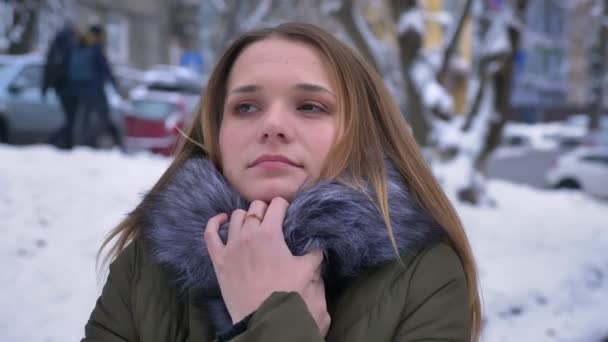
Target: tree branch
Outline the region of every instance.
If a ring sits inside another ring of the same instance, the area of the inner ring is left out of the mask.
[[[447,72],[452,55],[453,55],[463,30],[465,21],[469,16],[473,0],[467,0],[458,21],[457,25],[453,31],[451,36],[449,39],[449,43],[443,54],[440,68],[437,77],[437,81],[442,84]]]
[[[357,49],[369,64],[373,66],[378,72],[381,72],[370,48],[356,24],[354,16],[355,7],[353,6],[354,0],[343,0],[339,9],[339,10],[333,12],[333,15],[342,25],[355,45]]]

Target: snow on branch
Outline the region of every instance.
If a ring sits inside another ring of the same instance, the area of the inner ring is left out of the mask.
[[[509,40],[508,35],[507,28],[503,20],[493,20],[490,27],[484,38],[484,43],[481,47],[481,58],[490,58],[503,56],[511,52],[511,44]]]
[[[441,27],[446,28],[454,25],[453,24],[454,20],[451,14],[445,11],[439,11],[437,12],[426,12],[425,14],[425,18],[427,21],[431,21],[436,23],[440,25]]]
[[[0,4],[0,26],[0,50],[5,50],[9,48],[12,43],[18,42],[22,38],[30,18],[29,12],[27,10],[29,3],[16,3],[12,1],[2,1]]]
[[[424,22],[424,12],[420,8],[416,7],[407,11],[406,11],[400,15],[399,20],[397,26],[397,31],[399,35],[404,34],[409,31],[416,31],[420,36],[424,36],[425,27]]]
[[[410,73],[413,81],[423,101],[424,106],[438,113],[447,114],[452,112],[453,104],[453,100],[451,96],[442,85],[437,82],[435,75],[435,70],[429,62],[419,56],[414,62]]]

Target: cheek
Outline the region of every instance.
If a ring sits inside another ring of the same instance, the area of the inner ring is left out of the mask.
[[[326,158],[330,150],[334,143],[336,132],[334,128],[330,126],[325,129],[314,131],[318,133],[310,137],[310,152],[313,159],[314,157],[316,173],[321,171],[319,170],[323,167]]]
[[[229,152],[233,152],[238,149],[238,146],[240,143],[239,139],[241,139],[242,134],[236,134],[243,130],[231,120],[227,118],[223,120],[223,121],[220,127],[219,134],[219,138],[220,150],[223,154],[224,151]]]

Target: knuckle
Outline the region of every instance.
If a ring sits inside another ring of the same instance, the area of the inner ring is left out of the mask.
[[[256,234],[252,233],[250,229],[246,229],[241,233],[240,240],[244,243],[249,244],[253,242],[255,240]]]
[[[260,227],[257,232],[257,236],[258,235],[263,238],[266,239],[270,240],[274,235],[272,231],[262,225],[260,225]]]

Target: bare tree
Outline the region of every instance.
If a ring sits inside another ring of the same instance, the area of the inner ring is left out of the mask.
[[[499,144],[502,136],[502,131],[507,120],[510,108],[511,88],[512,90],[515,58],[515,53],[520,45],[524,22],[525,12],[528,4],[528,0],[518,0],[514,6],[515,19],[508,27],[508,35],[511,48],[503,63],[502,68],[496,72],[492,80],[497,96],[495,103],[496,112],[498,113],[498,119],[491,122],[490,129],[483,148],[475,163],[478,170],[485,174],[488,162],[492,154]]]
[[[209,71],[214,63],[219,57],[218,52],[223,51],[240,33],[260,26],[267,18],[270,11],[276,4],[271,0],[244,1],[234,0],[211,0],[202,5],[203,15],[201,25],[202,29],[201,36],[201,46],[205,63],[205,70]]]
[[[333,12],[333,16],[341,23],[344,29],[353,42],[357,49],[368,62],[378,70],[381,70],[377,64],[370,46],[365,39],[361,30],[357,25],[355,16],[357,15],[358,9],[354,1],[343,1],[337,10]]]
[[[427,113],[418,88],[413,78],[412,69],[417,56],[421,53],[423,43],[424,27],[421,10],[416,0],[398,1],[400,0],[390,0],[391,11],[394,15],[392,19],[396,22],[399,57],[405,93],[406,113],[413,131],[414,136],[420,145],[426,144],[428,134],[431,127],[426,116]]]
[[[0,50],[3,50],[10,54],[21,54],[29,52],[32,48],[35,35],[36,19],[39,9],[41,5],[40,1],[32,0],[20,1],[10,0],[0,3],[0,8],[6,17],[0,22]]]
[[[387,0],[393,17],[386,19],[395,21],[398,53],[403,82],[402,98],[405,102],[406,114],[416,139],[420,145],[428,147],[438,158],[433,161],[439,177],[451,185],[460,199],[477,204],[483,194],[483,176],[487,162],[498,144],[510,106],[509,101],[511,89],[514,55],[519,44],[527,0],[519,0],[509,3],[498,13],[486,14],[480,1],[467,0],[445,36],[444,44],[439,50],[438,63],[432,61],[423,48],[425,11],[416,0]],[[474,18],[477,27],[475,67],[470,77],[471,88],[465,116],[458,116],[454,114],[452,97],[447,92],[446,77],[467,18]],[[351,1],[343,1],[342,6],[336,17],[346,27],[352,27],[353,14],[356,10]],[[363,54],[375,65],[373,53],[369,47],[369,41],[359,38],[352,39]],[[455,174],[461,175],[458,180],[453,179]],[[354,37],[360,37],[360,33],[353,32]],[[354,29],[346,29],[350,33]]]
[[[21,54],[28,53],[43,48],[51,39],[55,32],[65,25],[65,21],[72,16],[74,8],[74,0],[6,0],[0,2],[0,52],[11,54]]]

